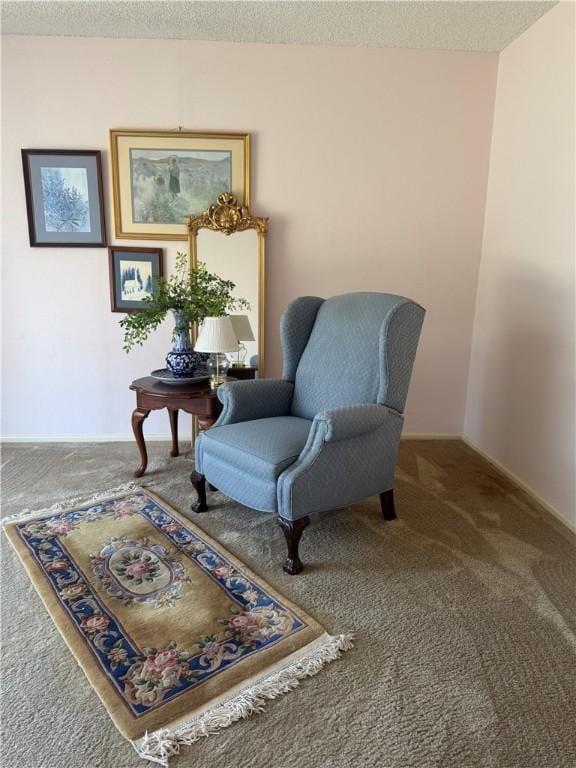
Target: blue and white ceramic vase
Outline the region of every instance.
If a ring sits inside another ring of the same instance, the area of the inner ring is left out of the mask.
[[[201,356],[194,351],[190,336],[190,327],[184,315],[181,311],[172,309],[175,325],[173,337],[172,350],[166,355],[166,363],[167,367],[176,378],[182,378],[192,376],[196,367],[201,363]]]

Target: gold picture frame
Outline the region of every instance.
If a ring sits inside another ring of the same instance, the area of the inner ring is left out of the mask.
[[[220,193],[229,192],[244,206],[250,205],[250,135],[246,133],[208,133],[177,130],[173,131],[113,129],[110,133],[111,171],[113,190],[115,233],[116,238],[185,241],[188,236],[187,222],[190,217],[201,214]]]

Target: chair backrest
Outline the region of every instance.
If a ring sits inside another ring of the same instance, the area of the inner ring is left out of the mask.
[[[351,293],[324,300],[317,297],[301,297],[290,304],[282,317],[281,335],[284,358],[283,378],[295,382],[292,415],[311,419],[322,410],[356,404],[382,403],[402,413],[404,407],[425,310],[415,302],[400,296],[380,293]]]

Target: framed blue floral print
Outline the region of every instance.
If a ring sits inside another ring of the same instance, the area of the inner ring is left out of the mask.
[[[106,247],[106,240],[100,150],[59,150],[23,149],[22,154],[30,245],[34,247]]]

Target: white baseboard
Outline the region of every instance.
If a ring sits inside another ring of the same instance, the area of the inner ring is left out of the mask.
[[[576,533],[576,523],[570,520],[541,496],[530,486],[517,475],[500,462],[485,451],[467,437],[461,436],[462,441],[475,452],[495,467],[499,471],[518,486],[574,533]]]
[[[463,435],[454,433],[403,433],[400,439],[407,440],[461,440]]]
[[[0,437],[0,443],[96,443],[119,442],[131,442],[135,443],[135,437],[131,434],[115,434],[111,435],[81,435],[31,436],[4,436]],[[169,442],[172,438],[164,434],[158,435],[145,433],[145,437],[146,443],[151,442]],[[180,442],[186,442],[182,438]]]
[[[134,436],[131,434],[113,434],[111,435],[58,435],[52,436],[40,435],[32,436],[10,435],[0,437],[0,443],[80,443],[125,442],[134,442]],[[402,439],[423,440],[450,440],[461,439],[461,434],[445,433],[407,433],[402,435]],[[146,442],[167,442],[171,440],[170,436],[165,434],[151,434],[145,433],[145,438]]]

